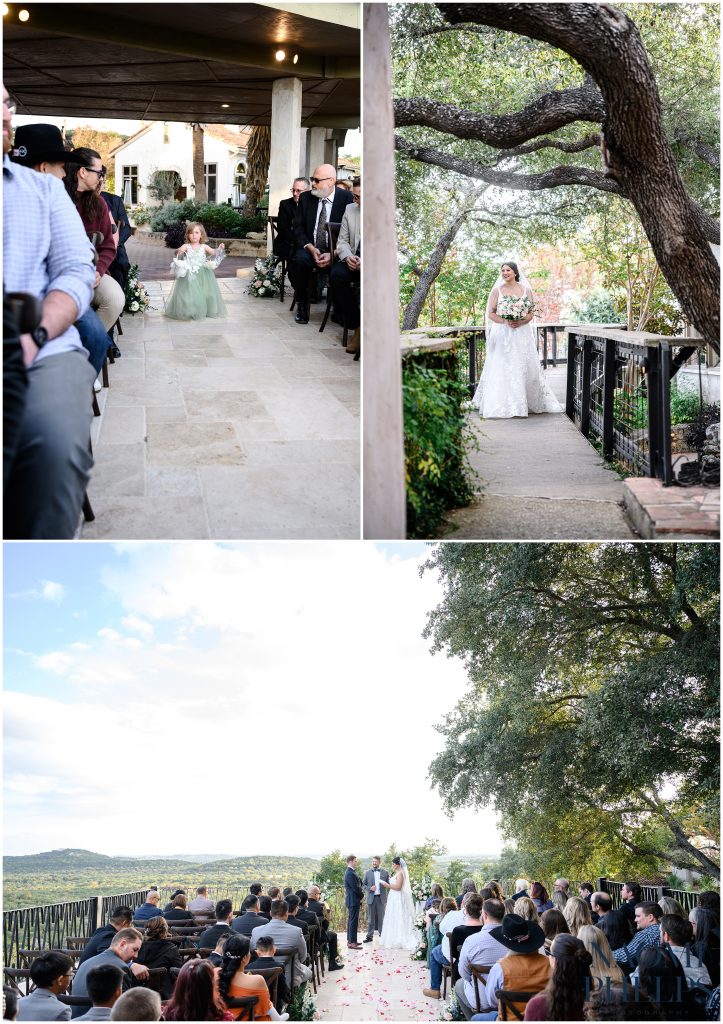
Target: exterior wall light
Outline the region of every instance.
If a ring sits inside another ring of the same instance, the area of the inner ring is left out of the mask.
[[[294,54],[293,59],[293,64],[295,65],[297,64],[299,59],[299,55],[298,54]]]
[[[286,56],[285,51],[280,49],[275,52],[275,59],[280,62],[284,60]]]

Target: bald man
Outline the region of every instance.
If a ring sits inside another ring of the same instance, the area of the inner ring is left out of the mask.
[[[311,189],[301,195],[294,224],[297,247],[290,265],[289,274],[295,292],[296,304],[295,323],[306,324],[309,320],[309,295],[311,279],[314,269],[329,270],[332,260],[325,225],[332,222],[341,223],[345,208],[354,201],[352,194],[336,187],[336,170],[332,165],[324,164],[316,168],[310,179]]]

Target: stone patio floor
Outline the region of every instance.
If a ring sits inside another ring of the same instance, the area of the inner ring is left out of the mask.
[[[319,334],[324,305],[313,305],[309,325],[296,325],[288,308],[291,300],[257,299],[245,294],[251,272],[248,268],[237,277],[218,281],[229,313],[227,319],[180,323],[163,318],[163,307],[172,287],[172,281],[146,282],[153,309],[142,315],[123,316],[122,357],[109,367],[110,387],[98,396],[102,414],[95,419],[92,431],[95,465],[88,493],[96,518],[82,527],[83,539],[245,539],[358,538],[360,530],[359,421],[360,365],[340,347],[341,330],[331,323]]]
[[[421,990],[429,985],[429,975],[425,963],[413,961],[407,951],[379,949],[377,935],[373,944],[364,945],[362,950],[347,950],[340,934],[339,947],[345,961],[345,970],[327,974],[314,999],[321,1021],[434,1021],[440,1017],[447,1004],[424,997]]]

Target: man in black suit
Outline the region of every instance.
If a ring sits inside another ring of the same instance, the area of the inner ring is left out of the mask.
[[[108,924],[96,929],[84,949],[78,961],[78,966],[88,959],[110,948],[111,943],[117,932],[132,925],[133,911],[129,906],[117,906],[112,911]]]
[[[347,949],[361,949],[362,945],[357,941],[359,914],[364,894],[361,881],[356,872],[358,861],[356,855],[348,855],[344,880],[346,895],[346,905],[348,913],[347,934]]]
[[[294,228],[294,222],[300,197],[305,192],[309,190],[310,184],[309,179],[305,177],[299,177],[294,180],[291,190],[292,198],[281,200],[279,204],[277,224],[277,232],[273,246],[274,255],[282,259],[290,260],[296,248]]]
[[[109,209],[112,220],[117,228],[118,238],[116,255],[108,269],[108,273],[118,283],[125,293],[130,269],[130,261],[125,249],[125,243],[132,235],[129,219],[121,197],[105,191],[100,191],[101,186],[105,183],[105,167],[103,177],[98,179],[98,187],[101,195]],[[114,328],[112,326],[108,333],[111,342],[114,358],[118,358],[121,354],[113,335]]]
[[[635,908],[641,901],[641,888],[639,884],[635,883],[624,883],[621,889],[621,904],[619,909],[630,924],[633,930],[636,928],[635,917]]]
[[[231,932],[231,924],[233,917],[233,908],[231,900],[223,899],[217,902],[215,907],[216,923],[207,929],[201,934],[197,944],[199,948],[214,948],[222,934]]]
[[[329,923],[325,915],[325,906],[315,898],[311,899],[305,890],[301,889],[296,894],[300,901],[300,906],[296,916],[311,923],[316,923],[320,925],[322,946],[327,949],[329,962],[329,971],[343,969],[342,965],[337,962],[337,934],[329,928]],[[311,886],[310,892],[320,896],[320,891],[317,886]]]
[[[299,927],[302,931],[304,939],[308,947],[309,933],[309,926],[307,922],[298,917],[299,897],[291,893],[285,897],[288,907],[288,923]]]
[[[269,919],[259,913],[259,896],[251,894],[246,897],[242,906],[243,914],[235,918],[232,925],[232,930],[250,938],[253,928],[268,923]]]
[[[310,179],[312,189],[301,194],[294,224],[297,247],[290,265],[289,274],[296,298],[296,309],[295,322],[301,324],[309,323],[309,290],[313,269],[325,270],[330,267],[332,259],[324,226],[331,222],[341,222],[345,208],[354,201],[351,192],[336,188],[336,170],[331,164],[325,164],[317,167]]]

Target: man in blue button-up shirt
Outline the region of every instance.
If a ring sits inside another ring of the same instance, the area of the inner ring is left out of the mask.
[[[13,106],[3,88],[3,284],[6,292],[28,292],[43,300],[40,328],[20,337],[28,378],[28,385],[17,452],[4,495],[5,537],[25,539],[72,539],[78,524],[82,502],[92,463],[89,447],[94,372],[73,323],[85,312],[91,301],[95,276],[91,247],[82,223],[60,180],[51,175],[43,175],[10,161]]]

